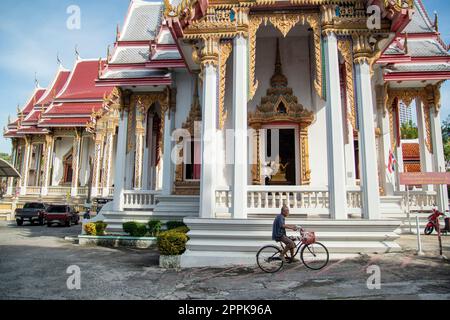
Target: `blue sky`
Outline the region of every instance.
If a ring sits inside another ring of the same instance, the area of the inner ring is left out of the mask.
[[[75,57],[74,50],[76,44],[82,58],[97,58],[106,56],[107,45],[114,43],[116,24],[122,25],[130,0],[38,0],[34,1],[18,0],[2,0],[0,14],[0,94],[1,100],[0,113],[1,129],[7,122],[8,115],[15,116],[17,105],[24,105],[34,87],[35,72],[41,86],[45,87],[51,82],[57,67],[56,57],[58,52],[65,68],[72,68]],[[440,31],[445,42],[450,44],[450,19],[446,19],[450,13],[450,2],[446,0],[423,0],[426,7],[431,16],[435,10],[440,14]],[[65,12],[70,5],[77,5],[81,10],[81,30],[69,30],[66,26],[66,22],[70,15]],[[442,119],[446,118],[450,111],[450,85],[448,81],[443,87],[442,94]],[[0,152],[11,152],[10,142],[0,137]]]

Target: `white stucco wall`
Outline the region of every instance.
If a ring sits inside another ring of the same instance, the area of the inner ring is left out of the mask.
[[[54,154],[53,167],[53,174],[51,184],[53,186],[58,186],[63,177],[64,173],[63,160],[67,153],[72,149],[73,145],[73,138],[64,137],[55,140]]]
[[[94,143],[91,136],[87,136],[83,138],[82,142],[81,157],[80,167],[79,180],[80,186],[83,187],[87,186],[89,181],[89,177],[91,173],[91,169],[89,165],[89,160],[91,157],[93,162],[94,154]]]

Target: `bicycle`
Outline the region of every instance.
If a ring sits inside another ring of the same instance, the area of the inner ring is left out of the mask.
[[[300,237],[290,237],[292,241],[296,241],[296,250],[294,258],[300,253],[301,260],[308,269],[317,271],[322,269],[329,263],[329,252],[325,245],[316,241],[316,237],[314,232],[307,232],[300,228]],[[256,257],[257,259],[257,263],[260,269],[267,273],[275,273],[282,269],[285,263],[280,256],[285,247],[281,241],[281,247],[274,245],[268,245],[261,248],[258,252]]]

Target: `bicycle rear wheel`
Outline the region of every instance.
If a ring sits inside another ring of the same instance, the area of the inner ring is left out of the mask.
[[[267,273],[275,273],[279,271],[283,266],[284,262],[281,260],[280,255],[282,251],[279,247],[275,246],[266,246],[261,248],[257,254],[257,263],[261,270]]]
[[[306,267],[312,270],[320,270],[324,268],[328,264],[329,260],[329,253],[326,247],[322,244],[317,242],[312,244],[306,245],[302,248],[300,257],[302,261]]]

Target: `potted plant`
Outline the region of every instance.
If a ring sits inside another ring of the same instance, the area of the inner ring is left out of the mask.
[[[179,269],[181,266],[181,256],[186,250],[186,244],[189,239],[186,233],[188,229],[183,227],[163,232],[158,236],[157,245],[159,250],[160,256],[160,267],[167,269]]]

